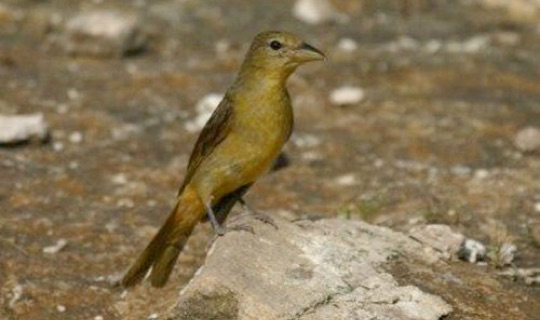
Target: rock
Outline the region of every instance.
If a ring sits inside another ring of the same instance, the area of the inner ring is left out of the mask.
[[[294,5],[293,10],[293,15],[298,19],[303,22],[310,24],[318,24],[331,21],[344,22],[348,20],[346,16],[338,12],[331,3],[330,1],[326,0],[297,0]]]
[[[44,141],[48,138],[49,134],[47,126],[44,120],[43,114],[37,113],[38,114],[18,115],[14,115],[10,116],[0,115],[0,134],[0,144],[15,144],[24,142],[35,139],[40,141]]]
[[[352,52],[358,49],[358,45],[356,41],[350,38],[343,38],[341,39],[340,39],[337,45],[338,49],[339,49],[345,52]]]
[[[348,173],[350,174],[345,174],[337,177],[337,178],[334,179],[335,184],[339,185],[340,186],[353,186],[357,184],[357,179],[355,174],[353,173]]]
[[[467,239],[463,244],[459,250],[458,255],[460,259],[467,261],[470,263],[474,263],[485,260],[487,251],[485,246],[481,243],[475,240],[471,239]]]
[[[514,141],[515,144],[518,149],[523,152],[531,152],[540,150],[540,128],[534,127],[527,127],[520,130],[516,135]]]
[[[412,228],[409,232],[409,236],[425,245],[430,247],[441,253],[444,258],[448,259],[457,254],[466,238],[462,234],[454,232],[448,225],[436,224],[432,224],[430,225],[425,225]]]
[[[514,260],[517,253],[517,249],[516,245],[512,244],[513,243],[504,242],[499,249],[497,253],[497,263],[498,267],[508,266],[508,265],[512,264],[513,260]]]
[[[67,246],[68,242],[66,239],[59,239],[56,243],[56,244],[49,246],[43,248],[43,253],[51,254],[55,254],[59,252]]]
[[[92,11],[83,12],[68,20],[65,26],[63,38],[63,46],[68,53],[77,55],[98,56],[114,56],[119,57],[143,49],[146,43],[145,38],[141,30],[141,19],[136,15],[115,11],[97,10]]]
[[[321,139],[315,135],[311,134],[297,133],[293,133],[291,139],[292,143],[296,146],[300,148],[312,148],[320,145],[321,143]]]
[[[195,108],[197,112],[197,116],[193,119],[186,122],[185,127],[186,130],[193,133],[200,131],[204,126],[211,116],[214,111],[217,107],[223,98],[223,94],[217,93],[210,93],[201,99],[197,104]]]
[[[330,97],[330,101],[332,104],[340,106],[345,105],[350,105],[358,103],[362,101],[365,97],[365,93],[363,89],[358,87],[345,86],[336,89],[331,92]]]
[[[411,285],[401,285],[384,269],[384,265],[390,260],[405,256],[427,263],[433,258],[427,256],[421,244],[404,235],[382,227],[373,226],[359,221],[334,219],[330,220],[289,222],[277,219],[278,229],[263,223],[250,221],[256,234],[245,232],[230,232],[216,240],[209,252],[205,264],[183,290],[175,307],[169,311],[166,319],[297,319],[301,320],[368,319],[435,320],[451,312],[452,308],[438,296],[426,293]],[[244,219],[235,223],[247,223]]]

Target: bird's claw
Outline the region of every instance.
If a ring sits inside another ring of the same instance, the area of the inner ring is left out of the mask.
[[[272,218],[267,214],[263,212],[260,212],[256,211],[258,212],[253,212],[252,214],[255,219],[272,226],[276,229],[279,229],[273,218]]]
[[[249,232],[250,233],[255,234],[253,227],[250,226],[246,224],[237,224],[228,228],[229,230]]]

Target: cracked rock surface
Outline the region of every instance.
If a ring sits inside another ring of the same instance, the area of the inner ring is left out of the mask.
[[[417,263],[428,265],[437,263],[422,244],[400,233],[358,221],[331,219],[313,222],[307,221],[289,222],[278,220],[279,229],[241,217],[241,223],[253,223],[255,234],[233,231],[217,239],[207,257],[205,264],[182,292],[176,306],[168,315],[168,319],[293,319],[309,320],[326,319],[369,319],[434,320],[450,313],[453,308],[438,296],[425,292],[414,286],[398,284],[392,275],[385,270],[385,265],[401,257],[408,257]]]

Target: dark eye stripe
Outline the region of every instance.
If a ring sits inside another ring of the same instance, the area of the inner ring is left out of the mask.
[[[282,48],[282,45],[279,41],[275,40],[270,43],[270,47],[274,50],[278,50]]]

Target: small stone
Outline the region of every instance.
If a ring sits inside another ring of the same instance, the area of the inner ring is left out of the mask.
[[[95,315],[94,320],[104,320],[104,317],[100,315],[96,316]]]
[[[70,100],[74,101],[79,99],[80,98],[80,94],[78,90],[74,88],[70,88],[67,92],[67,95]]]
[[[148,318],[148,320],[155,320],[159,318],[159,315],[156,313],[151,314]]]
[[[348,38],[343,38],[341,39],[340,39],[337,45],[340,50],[347,52],[352,52],[358,49],[358,45],[356,41],[352,39]]]
[[[357,180],[356,181],[356,177],[354,174],[350,173],[351,174],[346,174],[338,177],[334,180],[337,185],[344,186],[352,186],[356,184]]]
[[[66,307],[62,305],[56,305],[58,306],[56,308],[58,312],[62,313],[66,311]]]
[[[111,182],[118,185],[123,185],[127,183],[128,181],[128,180],[125,174],[121,173],[117,174],[116,174],[111,177]]]
[[[510,243],[504,242],[501,246],[498,253],[498,266],[500,267],[510,265],[513,261],[517,252],[517,248],[516,245]]]
[[[358,87],[345,86],[336,89],[331,92],[330,97],[330,101],[332,104],[340,106],[345,105],[350,105],[358,103],[362,101],[365,97],[365,93],[363,89]]]
[[[62,151],[64,148],[64,144],[61,142],[57,141],[53,143],[53,150],[59,152],[57,151]]]
[[[82,142],[83,140],[83,135],[81,132],[76,131],[74,132],[73,132],[69,135],[68,139],[71,143],[78,144]]]
[[[38,114],[16,115],[8,116],[0,115],[0,134],[0,144],[15,144],[28,141],[34,139],[41,141],[45,141],[49,134],[47,126],[44,120],[43,114],[37,113]]]
[[[68,242],[66,239],[59,239],[56,243],[55,245],[50,246],[43,248],[43,253],[50,254],[55,254],[59,252],[67,246]]]
[[[518,149],[523,152],[531,152],[540,150],[540,128],[534,127],[527,127],[520,130],[516,135],[514,141],[515,144]]]
[[[142,49],[145,45],[145,38],[141,32],[141,22],[138,16],[121,12],[101,10],[93,10],[95,11],[83,12],[70,19],[66,24],[63,45],[66,51],[72,54],[80,55],[101,56],[122,56]]]
[[[133,208],[135,205],[134,201],[132,199],[128,198],[122,198],[117,201],[117,206],[120,207]]]
[[[193,119],[185,123],[185,129],[189,132],[194,133],[200,131],[208,121],[212,114],[219,104],[223,98],[223,94],[217,93],[210,93],[205,96],[198,102],[196,106],[197,116]]]
[[[305,23],[310,24],[319,24],[332,21],[345,22],[349,19],[346,16],[338,12],[334,7],[330,1],[326,0],[297,0],[294,5],[293,10],[293,15],[299,20]]]
[[[459,250],[458,255],[460,259],[467,261],[470,263],[476,263],[485,259],[487,251],[485,246],[481,243],[475,240],[471,239],[467,239],[463,244]]]
[[[294,134],[291,140],[292,140],[293,144],[300,148],[310,148],[318,146],[321,142],[320,139],[316,136],[312,134],[302,134],[298,133],[300,134]]]
[[[472,170],[470,167],[458,165],[453,167],[449,170],[454,174],[460,176],[466,176],[471,174]]]
[[[474,178],[479,180],[483,180],[489,177],[489,171],[485,169],[477,169],[474,174]]]

